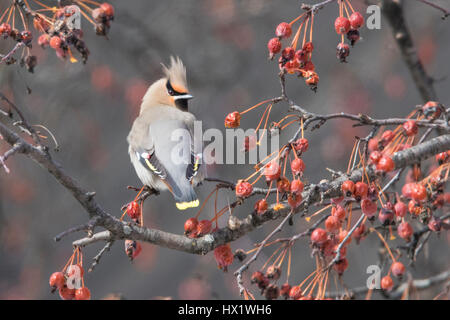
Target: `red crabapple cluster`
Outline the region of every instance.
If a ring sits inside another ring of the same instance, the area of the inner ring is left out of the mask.
[[[431,232],[439,232],[450,227],[447,217],[444,221],[433,213],[450,204],[450,194],[445,192],[445,186],[450,170],[450,150],[437,155],[435,161],[425,175],[420,165],[412,165],[400,193],[385,191],[381,184],[384,177],[392,177],[396,170],[392,156],[398,151],[405,150],[418,143],[419,128],[417,121],[434,121],[441,118],[446,109],[443,105],[435,101],[430,101],[419,108],[415,108],[406,118],[404,123],[393,129],[383,128],[366,143],[355,143],[348,165],[347,174],[357,169],[364,170],[360,181],[345,180],[341,186],[341,196],[333,199],[315,212],[305,218],[308,223],[315,216],[324,216],[323,226],[318,226],[309,232],[312,254],[316,259],[316,268],[306,279],[292,286],[288,281],[291,267],[291,249],[295,241],[273,241],[265,245],[278,247],[261,269],[253,273],[251,281],[267,299],[275,299],[281,297],[298,300],[324,299],[332,272],[334,276],[341,277],[351,264],[347,259],[347,252],[352,243],[358,244],[372,234],[380,238],[388,253],[391,265],[381,282],[382,290],[391,291],[395,284],[393,278],[401,279],[407,270],[403,262],[399,261],[403,256],[400,252],[392,249],[388,242],[396,239],[395,233],[407,246],[411,245],[414,234],[414,225],[427,226]],[[287,203],[293,211],[303,202],[302,193],[306,185],[301,179],[306,166],[300,156],[309,149],[309,142],[304,136],[302,118],[290,115],[275,123],[278,128],[283,129],[291,123],[300,123],[302,137],[292,143],[288,143],[255,166],[255,171],[247,178],[238,180],[235,186],[235,193],[238,202],[242,202],[254,195],[254,186],[260,179],[264,180],[268,188],[266,196],[255,201],[253,214],[264,215],[271,207],[275,212],[284,208]],[[235,111],[226,117],[225,126],[229,128],[237,128],[240,124],[241,115],[262,106],[267,105],[257,128],[264,122],[266,128],[273,100],[265,100],[242,112]],[[283,264],[287,259],[286,281],[283,285],[278,284],[283,272]],[[276,187],[276,197],[274,201],[269,200],[272,187]],[[360,222],[351,233],[354,220],[359,214]],[[376,178],[369,179],[368,168],[375,171]],[[246,297],[253,297],[247,289],[244,293]],[[217,214],[222,215],[229,208],[225,208]],[[287,169],[289,167],[292,178],[288,178]],[[252,253],[256,249],[252,249],[244,254]]]
[[[289,23],[285,22],[281,22],[276,28],[275,33],[276,37],[270,39],[267,45],[269,53],[269,58],[273,59],[276,54],[281,53],[278,61],[281,72],[289,74],[296,74],[304,79],[306,84],[309,85],[312,90],[316,91],[318,86],[319,78],[312,60],[312,54],[314,49],[313,40],[314,10],[309,9]],[[337,57],[341,62],[345,62],[350,52],[350,48],[344,41],[344,35],[349,40],[352,46],[360,39],[359,29],[364,25],[364,18],[362,14],[354,10],[349,0],[338,0],[339,16],[335,21],[335,30],[341,37],[341,41],[337,47]],[[299,21],[299,26],[298,26],[291,41],[283,48],[282,40],[289,39],[293,34],[292,26]]]
[[[21,54],[20,64],[26,67],[28,71],[33,72],[37,62],[36,56],[31,54],[33,39],[37,39],[37,44],[43,48],[49,47],[55,51],[57,57],[63,60],[68,58],[73,63],[78,61],[74,54],[74,50],[79,54],[83,63],[87,61],[89,54],[89,50],[83,40],[83,31],[81,27],[81,17],[83,17],[93,25],[98,35],[106,35],[114,18],[114,9],[112,5],[105,2],[101,4],[90,0],[83,0],[75,1],[70,5],[54,7],[38,1],[11,0],[9,5],[2,13],[0,19],[0,34],[3,40],[12,39],[16,44],[6,55],[2,55],[1,62],[8,65],[16,63],[16,52]]]
[[[63,300],[90,300],[91,296],[90,290],[84,285],[84,280],[83,257],[80,248],[77,247],[70,258],[67,263],[61,271],[55,272],[49,277],[49,282],[52,292],[58,290],[60,298]]]

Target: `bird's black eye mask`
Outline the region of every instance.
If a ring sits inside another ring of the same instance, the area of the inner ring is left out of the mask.
[[[169,95],[173,96],[177,96],[184,95],[187,93],[178,92],[174,90],[169,80],[166,83],[166,87]]]
[[[173,89],[173,88],[169,80],[166,83],[166,87],[169,95],[175,97],[175,103],[176,107],[182,111],[187,111],[188,109],[188,99],[180,97],[185,95],[188,93],[179,92]],[[176,98],[177,96],[181,98]]]

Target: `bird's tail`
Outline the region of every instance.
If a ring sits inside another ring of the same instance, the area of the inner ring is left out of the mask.
[[[182,191],[182,193],[179,197],[176,193],[173,194],[176,202],[176,207],[180,210],[185,210],[189,208],[199,207],[199,201],[197,196],[192,186],[193,185],[188,184]]]

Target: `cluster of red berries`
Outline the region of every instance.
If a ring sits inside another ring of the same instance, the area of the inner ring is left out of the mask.
[[[349,17],[345,17],[342,15],[335,19],[335,25],[334,23],[336,33],[342,37],[341,42],[337,46],[337,51],[336,55],[338,59],[342,62],[346,62],[346,58],[350,55],[350,50],[349,45],[344,42],[344,35],[346,35],[352,46],[360,39],[360,34],[358,30],[360,28],[364,25],[364,18],[361,13],[354,11]]]
[[[288,46],[283,48],[281,40],[291,37],[292,33],[292,29],[291,24],[282,21],[277,27],[275,31],[276,37],[269,40],[267,45],[269,52],[269,58],[271,59],[281,51],[281,55],[278,61],[280,70],[291,74],[296,74],[299,76],[304,78],[306,83],[310,86],[312,90],[316,91],[319,80],[319,77],[315,71],[315,66],[311,59],[314,46],[311,41],[303,44],[302,48],[296,51],[295,46]]]
[[[202,220],[198,221],[198,219],[194,217],[193,218],[189,218],[185,223],[184,225],[185,235],[191,238],[198,238],[210,233],[212,230],[212,222],[209,220]]]
[[[390,277],[391,272],[396,278],[402,279],[403,276],[406,270],[405,266],[401,262],[395,261],[391,265],[389,274],[383,277],[380,284],[382,289],[386,291],[390,291],[392,290],[394,286],[394,282],[391,276]]]
[[[270,186],[275,182],[276,184],[277,192],[283,196],[287,195],[287,200],[290,207],[294,209],[298,207],[303,200],[302,193],[304,189],[304,184],[300,179],[302,176],[305,169],[304,161],[299,157],[302,153],[307,151],[309,144],[307,139],[303,138],[300,138],[292,144],[293,150],[295,153],[295,159],[291,161],[291,171],[294,177],[291,182],[287,177],[281,175],[281,167],[278,161],[272,160],[265,165],[263,172],[267,185]],[[236,196],[239,198],[245,198],[251,195],[253,189],[251,184],[245,181],[239,181],[236,187]],[[266,198],[258,200],[254,205],[255,213],[259,215],[266,213],[268,205]]]
[[[254,272],[251,277],[251,283],[257,286],[261,290],[261,294],[264,295],[267,300],[274,300],[280,298],[295,300],[314,300],[314,297],[310,295],[304,295],[304,294],[300,285],[292,286],[287,282],[278,287],[277,283],[282,273],[282,271],[280,267],[276,265],[272,265],[267,268],[266,272],[258,271]]]
[[[137,224],[142,224],[142,206],[136,201],[132,201],[126,206],[126,210],[124,214],[126,213],[133,222]],[[141,244],[137,241],[127,239],[124,244],[125,246],[125,252],[130,259],[130,260],[134,260],[141,252],[142,248]]]
[[[348,235],[348,231],[342,228],[343,223],[347,215],[347,213],[341,202],[344,198],[334,199],[334,203],[332,209],[331,214],[324,222],[325,229],[319,227],[313,230],[311,234],[310,239],[313,249],[318,250],[324,258],[330,260],[335,258],[338,248]],[[347,246],[352,242],[352,236],[356,238],[359,241],[364,235],[366,230],[364,224],[363,224],[343,243],[339,253],[339,259],[333,266],[336,272],[340,275],[342,275],[348,267],[348,262],[346,258]]]
[[[283,287],[279,288],[276,283],[280,277],[282,273],[282,271],[280,267],[276,265],[270,265],[264,274],[262,271],[257,271],[252,274],[251,279],[251,283],[257,285],[260,290],[261,290],[261,294],[265,296],[269,300],[273,300],[279,297],[284,294],[285,288],[283,292]]]
[[[49,284],[53,293],[57,289],[62,300],[90,300],[91,296],[90,290],[84,286],[84,270],[82,266],[82,257],[81,252],[78,247],[74,252],[68,263],[61,272],[55,272],[50,276],[49,280]],[[77,264],[73,264],[75,256],[77,260]]]
[[[83,63],[86,63],[89,55],[89,50],[83,40],[83,32],[80,28],[76,20],[77,16],[81,18],[82,13],[95,27],[96,33],[100,35],[106,35],[110,27],[110,23],[114,18],[114,9],[112,5],[108,3],[104,3],[98,4],[98,8],[92,9],[81,1],[82,8],[74,4],[58,7],[60,8],[50,8],[38,2],[35,3],[46,10],[33,10],[27,3],[21,2],[17,5],[15,2],[10,4],[19,10],[25,30],[20,31],[14,27],[14,17],[12,17],[13,25],[9,24],[12,15],[8,15],[8,21],[0,24],[0,35],[4,38],[10,38],[31,48],[33,37],[32,33],[28,28],[23,16],[32,16],[34,29],[41,34],[38,38],[37,42],[42,48],[49,47],[55,50],[57,57],[65,60],[68,56],[71,62],[76,62],[77,60],[72,53],[71,48],[74,48],[81,56]],[[35,56],[28,54],[21,61],[21,65],[25,65],[30,72],[33,72],[38,60]],[[5,63],[12,64],[17,61],[13,56],[14,50],[6,56]],[[83,8],[87,10],[92,10],[92,14],[93,22],[82,10]],[[45,15],[44,12],[52,11],[51,15]]]

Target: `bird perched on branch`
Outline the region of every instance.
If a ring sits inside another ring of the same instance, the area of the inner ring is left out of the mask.
[[[194,138],[194,126],[195,116],[188,111],[188,101],[193,98],[189,93],[187,84],[185,67],[179,58],[171,57],[170,68],[162,65],[165,76],[152,84],[147,91],[142,100],[139,116],[135,120],[127,139],[129,146],[129,155],[139,178],[143,184],[159,191],[168,190],[172,193],[178,209],[183,210],[200,205],[194,188],[204,177],[203,165],[201,167],[202,155],[202,142]]]

